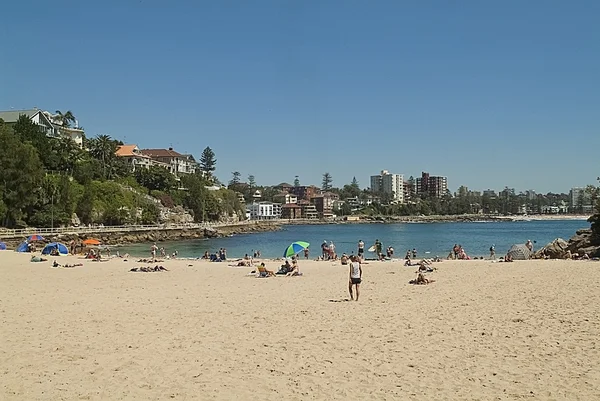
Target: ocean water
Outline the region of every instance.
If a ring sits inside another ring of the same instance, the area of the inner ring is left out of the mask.
[[[584,220],[549,220],[543,221],[489,222],[400,223],[388,224],[359,224],[291,225],[285,226],[279,231],[238,235],[222,238],[157,243],[158,247],[164,247],[167,253],[178,251],[179,257],[190,258],[200,257],[205,251],[214,252],[220,248],[227,248],[228,259],[239,258],[247,254],[252,255],[255,250],[260,250],[262,258],[281,258],[285,248],[293,241],[306,241],[310,243],[310,258],[316,258],[320,253],[320,245],[324,240],[334,242],[338,254],[356,252],[358,240],[362,239],[368,249],[378,238],[383,244],[384,249],[391,245],[395,251],[394,257],[402,258],[408,249],[417,249],[419,257],[447,256],[455,244],[461,244],[470,256],[488,256],[490,245],[495,244],[497,256],[502,256],[514,243],[524,243],[530,238],[534,243],[534,249],[538,249],[557,238],[569,239],[578,229],[589,228],[590,224]],[[119,247],[121,254],[128,253],[134,256],[149,256],[151,243]]]

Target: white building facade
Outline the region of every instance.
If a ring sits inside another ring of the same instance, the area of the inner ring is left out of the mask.
[[[404,176],[401,174],[394,174],[390,173],[386,170],[382,170],[380,175],[371,176],[370,179],[372,192],[377,193],[383,193],[391,195],[394,203],[404,203]]]
[[[264,201],[262,202],[253,203],[247,206],[247,211],[249,212],[249,216],[250,220],[266,220],[281,219],[281,205],[282,204]]]

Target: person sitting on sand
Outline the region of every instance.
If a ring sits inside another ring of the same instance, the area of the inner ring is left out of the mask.
[[[292,271],[293,269],[293,267],[289,260],[286,259],[284,264],[280,266],[280,267],[276,274],[279,275],[285,275]]]
[[[210,256],[209,251],[205,251],[205,252],[202,257],[202,259],[210,259]]]
[[[297,260],[293,260],[292,266],[292,270],[286,274],[287,277],[300,276],[302,275],[299,270],[299,268]]]
[[[259,271],[262,270],[264,271],[264,274],[266,274],[266,277],[275,277],[276,274],[272,271],[271,270],[267,270],[264,262],[263,261],[260,265]]]
[[[428,279],[422,274],[424,273],[418,273],[417,278],[408,282],[411,284],[420,285],[426,285],[435,282],[435,280]]]
[[[340,259],[341,264],[343,265],[347,265],[349,262],[349,257],[344,253],[343,253]]]

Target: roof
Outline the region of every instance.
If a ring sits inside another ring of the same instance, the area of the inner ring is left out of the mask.
[[[9,123],[13,123],[18,121],[20,115],[25,115],[30,118],[31,118],[38,113],[42,111],[38,109],[32,109],[30,110],[18,110],[4,111],[0,111],[0,118],[4,120],[5,122]]]
[[[139,157],[150,157],[145,155],[138,153],[134,152],[137,148],[139,152],[139,150],[135,144],[126,144],[128,145],[123,145],[119,146],[116,152],[116,155],[122,157],[134,156]]]
[[[301,208],[301,206],[297,204],[293,203],[288,203],[290,204],[286,204],[282,205],[282,208]]]
[[[175,151],[171,148],[169,149],[142,149],[141,152],[151,157],[174,157],[176,158],[183,157],[185,156]]]

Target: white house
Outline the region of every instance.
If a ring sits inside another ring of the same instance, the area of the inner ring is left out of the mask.
[[[171,173],[177,176],[181,174],[194,174],[198,166],[193,157],[194,156],[181,154],[173,150],[173,147],[168,149],[142,149],[140,152],[155,161],[167,164]]]
[[[270,220],[277,219],[281,218],[281,205],[282,204],[264,201],[262,202],[256,202],[248,205],[247,208],[251,220]]]
[[[65,127],[55,119],[51,112],[35,109],[25,110],[4,111],[0,112],[0,118],[4,120],[6,124],[12,124],[16,123],[21,115],[24,115],[30,119],[34,124],[39,125],[46,135],[53,138],[66,137],[71,138],[81,149],[83,146],[83,142],[84,130],[78,127]]]

